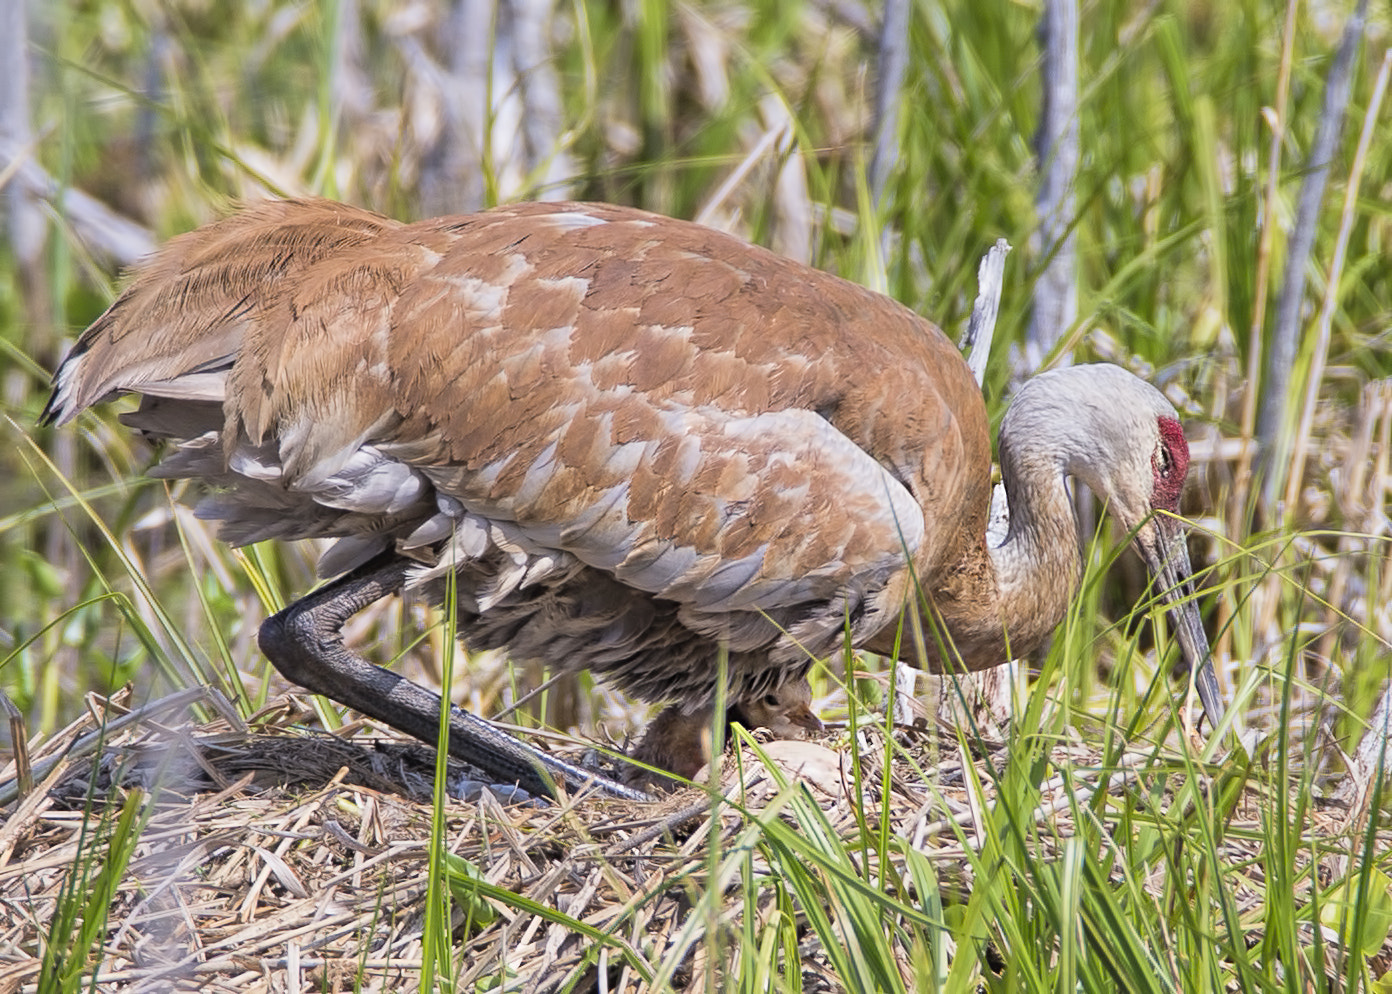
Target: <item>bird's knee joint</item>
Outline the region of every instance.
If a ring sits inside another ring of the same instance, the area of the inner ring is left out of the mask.
[[[287,680],[302,686],[307,686],[313,683],[311,673],[313,655],[308,649],[316,637],[308,612],[296,611],[293,606],[266,619],[259,627],[257,639],[261,651]]]

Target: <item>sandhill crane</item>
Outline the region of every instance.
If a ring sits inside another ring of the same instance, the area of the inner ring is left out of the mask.
[[[682,704],[672,704],[659,713],[646,727],[640,740],[629,753],[630,759],[690,779],[712,758],[709,754],[714,706],[710,705],[689,712]],[[821,731],[824,726],[811,707],[811,689],[806,679],[788,680],[758,697],[738,701],[727,709],[726,722],[739,722],[749,729],[764,728],[778,739],[801,739],[809,732]],[[648,771],[633,765],[625,771],[625,782],[640,783],[649,779]]]
[[[442,603],[449,573],[456,578],[458,626],[470,648],[508,647],[514,657],[595,672],[642,699],[706,707],[723,672],[730,702],[753,700],[804,674],[810,659],[853,645],[888,654],[912,610],[942,622],[950,661],[932,636],[915,662],[932,670],[992,667],[1039,644],[1058,623],[1080,580],[1079,541],[1065,478],[1083,479],[1133,535],[1173,614],[1178,639],[1213,725],[1223,712],[1191,583],[1179,504],[1189,453],[1175,409],[1152,387],[1114,365],[1079,366],[1038,375],[1021,388],[1002,425],[999,453],[1011,518],[1006,540],[987,547],[991,454],[983,399],[965,363],[939,329],[891,299],[699,225],[608,204],[526,204],[408,224],[328,200],[263,201],[168,242],[80,339],[57,371],[44,421],[61,423],[116,392],[142,396],[127,424],[171,443],[154,476],[203,479],[212,491],[197,507],[231,543],[338,536],[318,567],[328,583],[265,621],[260,648],[290,681],[433,743],[440,698],[344,647],[341,624],[371,602],[409,586]],[[544,793],[551,778],[577,788],[595,775],[535,751],[457,707],[450,718],[452,753],[502,780]]]

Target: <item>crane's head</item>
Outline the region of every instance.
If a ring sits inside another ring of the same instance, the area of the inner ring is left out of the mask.
[[[1018,409],[1037,438],[1047,434],[1066,474],[1085,481],[1131,534],[1169,610],[1178,639],[1207,717],[1216,729],[1225,711],[1214,672],[1209,647],[1192,589],[1192,569],[1186,543],[1186,526],[1178,511],[1189,462],[1188,444],[1176,410],[1156,388],[1121,368],[1107,363],[1063,368],[1036,376],[1022,387],[1007,415],[1007,423]]]
[[[731,718],[739,721],[751,729],[759,727],[767,728],[779,739],[801,739],[806,732],[820,732],[824,725],[811,708],[811,688],[805,678],[789,680],[757,697],[737,702],[731,709]]]
[[[1148,507],[1117,511],[1124,524],[1133,532],[1136,544],[1169,608],[1180,644],[1205,712],[1215,729],[1222,720],[1225,709],[1215,676],[1209,647],[1194,595],[1191,579],[1193,572],[1188,552],[1184,520],[1179,515],[1179,501],[1187,471],[1189,456],[1187,442],[1181,425],[1172,411],[1155,417],[1155,438],[1150,451],[1151,488]],[[1137,509],[1144,512],[1139,518],[1135,516]]]

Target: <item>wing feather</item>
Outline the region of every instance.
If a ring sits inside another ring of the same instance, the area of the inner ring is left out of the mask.
[[[634,515],[627,482],[578,490],[554,440],[543,446],[516,491],[500,493],[460,467],[423,469],[438,491],[456,499],[463,513],[511,524],[524,546],[566,555],[650,595],[682,606],[684,619],[700,631],[745,631],[741,641],[769,645],[783,637],[773,616],[804,622],[816,616],[816,643],[833,643],[845,622],[848,591],[856,611],[866,603],[875,608],[891,577],[903,573],[925,538],[924,518],[912,494],[875,460],[814,412],[794,408],[745,417],[711,407],[671,413],[659,422],[686,440],[695,486],[667,492],[667,498],[682,505],[677,515],[646,501],[653,513],[643,517]],[[662,454],[665,435],[638,442],[593,441],[640,451],[635,476],[642,476]]]

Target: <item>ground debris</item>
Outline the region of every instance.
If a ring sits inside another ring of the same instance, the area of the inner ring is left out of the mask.
[[[47,746],[34,749],[35,770],[48,771],[41,785],[0,812],[0,992],[37,990],[66,886],[96,891],[123,805],[135,797],[141,821],[116,880],[105,926],[95,948],[81,951],[100,991],[416,990],[420,979],[435,757],[425,746],[352,728],[338,735],[295,727],[298,708],[286,707],[283,727],[236,728],[222,718],[202,725],[152,707],[149,720],[129,722],[87,755],[56,756]],[[702,935],[741,928],[741,916],[777,914],[771,887],[752,904],[739,900],[740,882],[722,883],[730,899],[718,915],[698,911],[710,883],[712,848],[746,846],[759,817],[775,817],[798,829],[799,810],[779,804],[779,777],[795,778],[827,822],[847,839],[888,797],[892,832],[935,866],[944,901],[965,898],[973,884],[967,852],[982,838],[999,771],[1009,761],[1006,747],[923,729],[897,728],[893,776],[883,777],[884,727],[833,730],[817,744],[788,743],[773,775],[749,746],[725,759],[718,792],[695,786],[647,804],[582,796],[548,804],[505,805],[486,792],[473,801],[447,800],[443,809],[446,849],[514,901],[476,894],[453,902],[457,990],[642,990],[664,964],[673,988],[704,989],[734,965],[712,960]],[[1105,767],[1096,751],[1067,743],[1054,745],[1035,818],[1041,860],[1071,834],[1071,818],[1127,794],[1163,806],[1171,789],[1125,757]],[[1224,842],[1224,858],[1248,868],[1253,904],[1261,891],[1260,796],[1250,787]],[[804,989],[838,990],[825,957],[804,925],[800,930]],[[1350,818],[1340,806],[1314,804],[1308,830],[1337,834]],[[754,846],[741,870],[756,880],[776,872]]]

